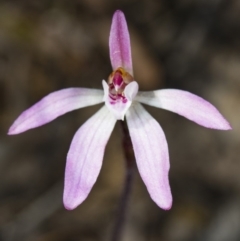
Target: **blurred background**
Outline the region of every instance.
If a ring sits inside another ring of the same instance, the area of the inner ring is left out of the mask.
[[[130,31],[135,78],[139,83],[141,90],[150,90],[164,88],[176,88],[189,91],[206,99],[216,106],[232,125],[233,131],[219,131],[206,129],[175,114],[160,109],[145,107],[158,120],[164,130],[168,141],[171,165],[170,180],[173,197],[173,208],[169,211],[163,211],[151,200],[136,168],[132,193],[128,208],[128,213],[122,241],[240,241],[240,108],[240,0],[123,0],[119,1],[103,0],[43,0],[39,1],[23,0],[0,0],[0,188],[0,241],[83,241],[109,240],[114,223],[124,178],[124,161],[121,143],[121,125],[117,124],[106,149],[103,165],[99,178],[89,196],[83,204],[73,211],[65,210],[62,203],[63,181],[66,155],[75,132],[101,105],[86,108],[69,113],[44,126],[16,136],[7,136],[8,128],[20,113],[49,93],[63,88],[74,87],[102,88],[101,83],[111,72],[108,45],[109,30],[113,13],[117,9],[124,11]]]

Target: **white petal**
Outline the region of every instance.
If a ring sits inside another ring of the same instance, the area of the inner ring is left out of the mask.
[[[137,94],[138,92],[139,87],[136,81],[132,81],[134,82],[129,83],[125,88],[124,92],[125,96],[129,101],[133,101],[133,100]]]
[[[132,141],[134,151],[139,172],[146,186],[151,197],[156,203],[157,205],[166,210],[171,208],[172,202],[172,197],[168,178],[169,166],[170,168],[169,159],[168,148],[166,139],[163,130],[154,118],[138,103],[134,103],[127,113],[126,116],[130,134]]]
[[[66,113],[74,110],[80,108],[97,104],[103,102],[103,90],[80,88],[68,88],[57,91],[53,92],[46,96],[34,105],[28,109],[21,113],[21,114],[15,121],[10,128],[8,134],[12,135],[14,134],[18,134],[25,131],[45,124]]]
[[[71,210],[75,208],[85,200],[92,188],[99,174],[102,164],[105,147],[111,134],[115,124],[116,120],[104,105],[101,109],[79,128],[74,137],[71,144],[70,149],[67,156],[67,160],[65,174],[64,197],[64,204],[66,208]]]
[[[109,93],[109,87],[105,80],[102,80],[102,82],[104,93],[103,101],[106,101],[108,99]]]
[[[218,129],[223,130],[227,130],[232,129],[230,125],[214,106],[204,99],[189,92],[180,90],[172,89],[164,89],[160,90],[145,92],[139,92],[135,99],[140,102],[153,106],[171,111],[183,116],[197,123],[198,124],[208,128]]]

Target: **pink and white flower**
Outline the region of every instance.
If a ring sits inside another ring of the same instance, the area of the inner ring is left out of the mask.
[[[76,133],[73,139],[68,153],[65,174],[64,197],[64,204],[67,209],[74,209],[86,199],[94,184],[99,174],[102,164],[105,147],[108,141],[117,120],[123,120],[125,115],[131,137],[137,165],[140,174],[153,201],[160,207],[167,210],[171,208],[172,202],[172,197],[168,179],[169,163],[168,145],[163,130],[159,124],[144,108],[141,103],[172,111],[189,119],[204,127],[223,130],[227,130],[231,129],[229,124],[214,106],[200,97],[185,91],[173,89],[166,89],[144,92],[138,91],[138,85],[133,76],[132,60],[129,34],[127,24],[123,13],[118,10],[113,17],[109,40],[110,56],[113,71],[110,75],[107,82],[103,80],[103,90],[80,88],[70,88],[57,91],[50,94],[25,111],[18,117],[10,128],[8,134],[14,135],[45,124],[70,111],[104,102],[106,103],[101,109],[82,125]]]

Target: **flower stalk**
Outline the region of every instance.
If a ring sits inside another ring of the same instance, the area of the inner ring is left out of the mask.
[[[121,239],[125,221],[126,220],[128,204],[130,199],[130,196],[132,188],[134,173],[135,165],[135,161],[132,143],[131,140],[127,126],[126,121],[121,121],[121,123],[123,134],[123,142],[122,140],[124,154],[125,156],[125,166],[126,168],[125,177],[123,189],[120,200],[115,223],[112,234],[111,241],[118,241]]]

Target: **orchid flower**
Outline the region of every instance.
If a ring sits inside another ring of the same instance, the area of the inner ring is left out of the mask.
[[[128,29],[124,14],[119,10],[114,13],[111,27],[109,40],[110,54],[110,58],[113,70],[109,77],[107,82],[102,80],[103,90],[80,88],[70,88],[61,90],[51,93],[34,105],[25,111],[18,117],[10,128],[8,134],[11,135],[18,134],[33,128],[41,126],[70,111],[104,102],[104,106],[80,127],[73,139],[68,153],[65,174],[64,195],[63,199],[65,207],[70,210],[75,208],[86,199],[94,184],[99,174],[102,164],[105,147],[108,141],[117,120],[124,120],[125,115],[133,147],[138,169],[142,179],[146,186],[151,197],[156,204],[163,209],[167,210],[171,208],[172,202],[172,197],[169,183],[168,174],[170,165],[169,162],[168,145],[163,130],[156,120],[148,113],[140,103],[142,103],[171,111],[183,116],[205,127],[222,130],[227,130],[231,129],[229,124],[214,106],[200,97],[185,91],[174,89],[166,89],[143,92],[138,91],[138,85],[133,76],[130,40]]]

